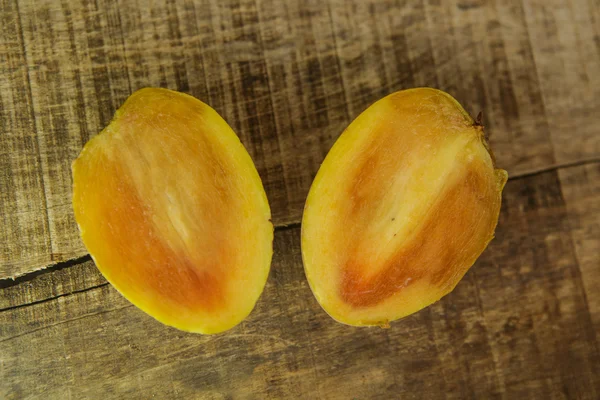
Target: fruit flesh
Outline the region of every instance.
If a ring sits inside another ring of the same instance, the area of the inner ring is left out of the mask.
[[[324,161],[308,195],[302,225],[302,250],[306,274],[312,290],[322,307],[337,321],[352,325],[382,325],[415,312],[438,300],[452,290],[492,239],[500,210],[501,192],[507,178],[506,171],[496,169],[483,134],[483,128],[474,122],[456,101],[446,93],[431,88],[418,88],[394,93],[377,102],[360,115],[339,138]]]
[[[186,331],[202,333],[217,333],[235,326],[250,313],[263,289],[269,272],[272,249],[273,230],[266,196],[254,164],[236,135],[222,118],[211,108],[193,97],[164,89],[147,88],[134,93],[117,112],[109,126],[87,144],[73,164],[74,187],[73,206],[83,241],[99,269],[112,285],[134,304],[161,322]]]

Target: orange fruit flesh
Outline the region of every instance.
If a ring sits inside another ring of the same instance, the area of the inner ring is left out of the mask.
[[[74,189],[73,206],[83,241],[99,269],[111,284],[134,304],[161,322],[186,331],[202,333],[218,333],[237,325],[251,312],[263,289],[269,272],[272,250],[273,231],[267,199],[258,174],[250,157],[233,131],[212,108],[191,96],[163,89],[147,88],[134,93],[117,112],[109,126],[87,144],[73,164]]]
[[[382,99],[367,109],[345,130],[326,157],[309,192],[302,223],[302,250],[306,274],[312,290],[322,307],[336,320],[351,325],[382,325],[413,313],[438,300],[453,289],[493,238],[501,203],[501,192],[507,178],[506,171],[496,169],[482,130],[451,96],[436,89],[421,88],[397,92]]]

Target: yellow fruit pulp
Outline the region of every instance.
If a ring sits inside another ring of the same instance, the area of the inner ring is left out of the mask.
[[[202,333],[217,333],[235,326],[251,312],[264,287],[270,268],[273,233],[268,202],[259,176],[249,155],[232,129],[211,107],[188,95],[164,89],[147,88],[135,92],[116,113],[110,125],[88,142],[73,165],[73,206],[83,241],[99,269],[111,284],[131,302],[161,322],[186,331]]]
[[[450,95],[436,89],[418,88],[393,93],[372,105],[350,124],[334,145],[323,163],[309,192],[302,222],[302,250],[305,269],[312,291],[323,308],[337,321],[352,325],[382,325],[415,312],[433,303],[452,290],[493,238],[501,203],[501,191],[507,179],[506,171],[495,168],[493,158],[484,137],[483,130]]]

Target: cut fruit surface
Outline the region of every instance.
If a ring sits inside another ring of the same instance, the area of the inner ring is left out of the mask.
[[[386,326],[389,322],[413,313],[438,300],[453,289],[482,252],[493,237],[501,205],[501,193],[507,178],[506,171],[497,169],[480,125],[474,121],[450,95],[436,89],[418,88],[394,93],[375,103],[354,120],[337,140],[319,170],[308,195],[302,222],[302,251],[306,275],[313,293],[326,312],[339,322],[357,326],[368,325]]]
[[[270,210],[262,184],[252,160],[233,130],[212,108],[191,96],[165,89],[146,88],[135,92],[116,113],[111,123],[99,134],[88,142],[73,164],[73,207],[83,241],[100,271],[115,288],[135,305],[163,323],[187,331],[201,333],[218,333],[237,325],[250,313],[263,290],[269,271],[272,253],[273,227],[270,221]]]

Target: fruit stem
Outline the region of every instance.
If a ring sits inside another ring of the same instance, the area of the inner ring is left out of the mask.
[[[480,111],[477,115],[476,119],[475,120],[474,126],[478,126],[483,127],[482,121],[483,117],[483,111]]]

